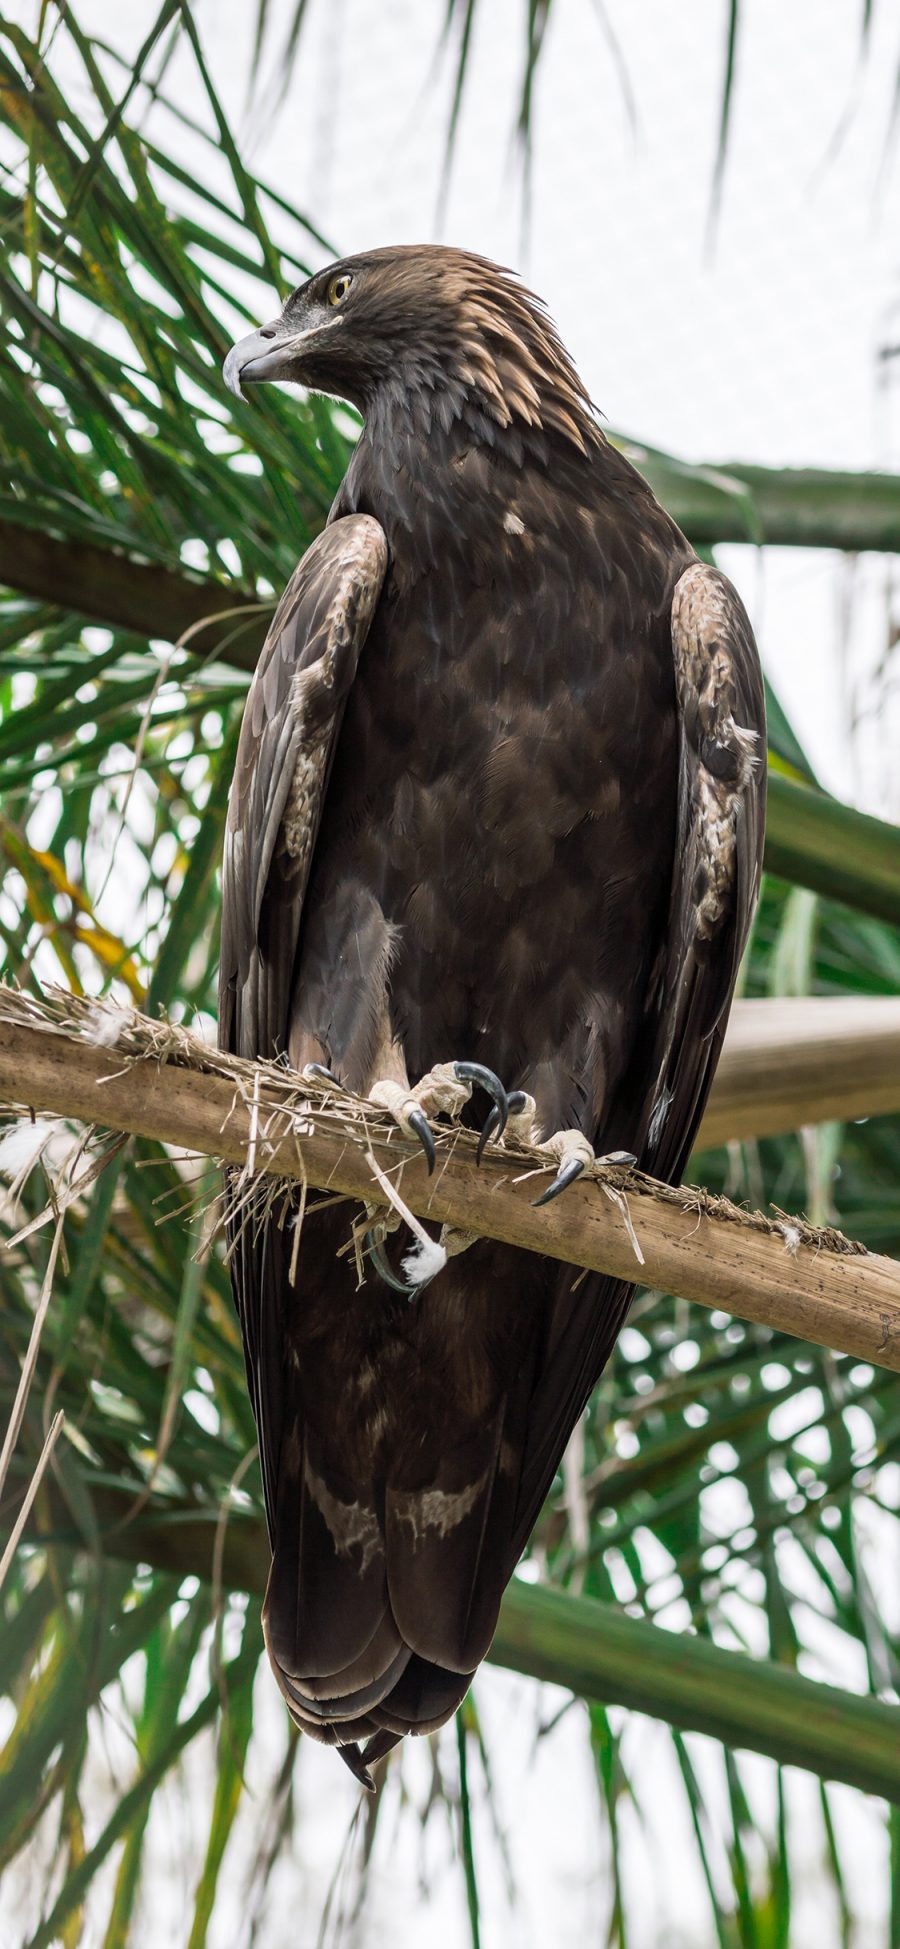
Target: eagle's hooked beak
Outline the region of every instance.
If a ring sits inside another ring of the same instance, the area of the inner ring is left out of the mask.
[[[293,351],[311,334],[294,331],[282,317],[239,340],[230,350],[224,362],[223,375],[227,388],[238,398],[242,398],[242,386],[251,383],[292,378]]]

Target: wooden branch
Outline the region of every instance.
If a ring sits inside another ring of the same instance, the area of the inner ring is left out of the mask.
[[[778,1134],[830,1119],[845,1121],[900,1111],[900,997],[802,998],[737,1002],[733,1008],[721,1060],[695,1148],[700,1149],[733,1140]]]
[[[900,1797],[900,1746],[897,1707],[812,1680],[787,1667],[727,1650],[698,1635],[671,1632],[598,1601],[514,1578],[505,1594],[489,1660],[499,1666],[566,1687],[584,1700],[625,1706],[686,1730],[701,1732],[724,1742],[897,1801]],[[134,1496],[101,1483],[89,1485],[102,1547],[110,1555],[210,1580],[219,1512],[157,1502],[134,1517]],[[225,1530],[220,1570],[226,1588],[263,1594],[270,1556],[263,1520],[234,1513]],[[84,1545],[55,1486],[45,1510],[53,1526],[45,1540],[77,1549]],[[0,1540],[14,1521],[15,1508],[0,1512]],[[32,1523],[29,1540],[42,1540]]]
[[[652,1286],[900,1372],[900,1268],[891,1260],[855,1249],[833,1232],[815,1232],[797,1219],[776,1224],[696,1190],[674,1191],[636,1173],[605,1169],[597,1179],[581,1180],[549,1208],[535,1211],[532,1202],[548,1164],[536,1153],[505,1153],[491,1146],[480,1167],[475,1162],[473,1137],[459,1130],[440,1134],[437,1172],[429,1179],[420,1150],[399,1137],[386,1118],[348,1098],[329,1097],[275,1065],[255,1065],[217,1056],[184,1031],[129,1013],[67,999],[51,1008],[8,990],[0,991],[0,1101],[151,1137],[263,1172],[384,1205],[368,1156],[394,1179],[408,1208],[419,1217],[531,1249],[556,1259]],[[61,1025],[67,1021],[90,1028],[94,1041]]]

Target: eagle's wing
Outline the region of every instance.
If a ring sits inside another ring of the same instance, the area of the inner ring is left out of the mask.
[[[337,732],[387,569],[387,546],[381,526],[371,517],[355,514],[329,524],[304,555],[281,598],[250,686],[238,748],[225,835],[222,888],[222,931],[219,985],[219,1043],[222,1048],[253,1059],[284,1053],[300,918]]]
[[[766,794],[765,705],[761,669],[750,623],[737,591],[721,571],[697,561],[681,575],[672,600],[672,631],[680,736],[676,853],[649,1124],[642,1165],[665,1181],[680,1178],[695,1137],[720,1052],[736,977],[757,901],[762,867]]]
[[[667,1181],[678,1181],[689,1156],[719,1058],[736,976],[757,901],[761,874],[766,796],[765,700],[758,655],[749,619],[734,586],[715,568],[696,561],[680,576],[672,600],[672,635],[680,743],[676,844],[667,936],[650,996],[642,1051],[636,1051],[628,1080],[629,1098],[598,1131],[600,1149],[630,1140],[642,1168]],[[604,1276],[586,1278],[561,1271],[554,1296],[547,1354],[532,1401],[507,1575],[525,1544],[550,1487],[565,1442],[609,1358],[634,1289]]]
[[[388,545],[378,522],[359,514],[331,523],[306,552],[285,590],[263,648],[245,708],[226,827],[222,885],[222,933],[219,990],[219,1047],[242,1056],[271,1058],[286,1051],[293,977],[303,903],[333,752],[344,708],[386,574]],[[242,1222],[231,1215],[232,1277],[242,1330],[249,1387],[258,1428],[267,1514],[273,1524],[281,1430],[284,1356],[280,1314],[283,1256],[273,1247],[272,1226],[261,1226],[249,1212]]]

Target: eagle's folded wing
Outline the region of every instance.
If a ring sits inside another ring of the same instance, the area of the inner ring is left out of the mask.
[[[698,561],[687,568],[676,586],[672,606],[672,633],[680,730],[678,821],[666,964],[662,979],[664,1009],[660,1025],[646,1147],[640,1160],[644,1168],[668,1181],[681,1175],[696,1133],[721,1048],[733,986],[755,908],[761,875],[766,795],[765,703],[759,663],[749,619],[734,586],[717,570]]]
[[[219,1025],[219,1047],[248,1058],[271,1058],[286,1051],[293,973],[303,904],[337,732],[387,570],[387,545],[380,525],[360,514],[332,523],[309,548],[286,588],[265,643],[247,700],[229,807],[223,863]],[[284,1350],[280,1312],[283,1259],[271,1234],[250,1211],[241,1217],[232,1202],[227,1221],[232,1245],[232,1279],[241,1323],[249,1388],[258,1429],[267,1515],[272,1528],[276,1501],[284,1380]]]
[[[222,890],[222,936],[219,987],[219,1046],[246,1057],[272,1057],[285,1050],[290,1008],[290,992],[303,902],[337,734],[386,572],[387,546],[381,526],[369,516],[355,514],[329,524],[302,558],[279,603],[250,688],[239,743],[225,837]]]

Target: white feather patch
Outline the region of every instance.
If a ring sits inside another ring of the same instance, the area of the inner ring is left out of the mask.
[[[23,1118],[8,1128],[0,1141],[0,1176],[11,1182],[19,1178],[24,1178],[33,1167],[44,1148],[60,1127],[57,1121]]]
[[[420,1222],[407,1207],[396,1188],[379,1166],[371,1150],[366,1153],[366,1160],[376,1180],[385,1194],[389,1203],[411,1230],[416,1241],[414,1248],[400,1261],[409,1284],[422,1287],[437,1275],[447,1263],[448,1254],[443,1245],[432,1240]]]
[[[98,1004],[90,1009],[84,1029],[85,1037],[99,1047],[112,1048],[116,1046],[133,1015],[133,1011],[129,1008],[116,1009]]]
[[[403,1273],[408,1283],[417,1286],[423,1286],[430,1282],[447,1264],[448,1254],[443,1245],[426,1236],[418,1238],[412,1249],[403,1257],[401,1264]]]

